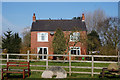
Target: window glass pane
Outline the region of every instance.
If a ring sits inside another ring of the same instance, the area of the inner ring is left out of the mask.
[[[78,55],[80,55],[80,51],[78,50],[77,49]]]
[[[47,54],[47,48],[44,48],[44,54]]]
[[[77,34],[74,32],[73,35],[74,36]]]
[[[74,50],[74,55],[76,55],[76,50]]]
[[[77,33],[77,40],[80,40],[80,33]]]
[[[39,49],[39,54],[42,54],[42,48]]]
[[[76,55],[76,50],[71,50],[71,54]]]
[[[80,55],[80,47],[73,47],[75,48],[71,47],[71,54],[74,55]]]
[[[47,53],[47,48],[44,48],[44,54],[48,54]],[[44,59],[46,59],[46,56],[44,55]]]
[[[48,41],[48,33],[46,33],[45,36],[45,41]]]
[[[77,40],[76,39],[76,36],[73,36],[73,41]]]
[[[40,48],[38,54],[42,54],[42,48]],[[42,56],[39,56],[40,59],[42,59]]]
[[[48,33],[40,33],[36,34],[39,35],[37,37],[38,39],[36,40],[41,41],[48,41]]]
[[[80,40],[80,33],[78,32],[74,32],[73,35],[70,35],[70,41],[75,41]]]
[[[37,33],[37,41],[40,41],[40,33]]]
[[[73,50],[71,50],[71,54],[73,54]]]
[[[72,38],[72,35],[70,35],[70,40],[74,40]]]
[[[80,36],[80,34],[81,33],[77,32],[77,36]]]
[[[45,40],[45,34],[42,33],[41,36],[41,40]]]

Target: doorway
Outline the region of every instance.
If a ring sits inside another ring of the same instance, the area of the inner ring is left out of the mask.
[[[39,59],[46,60],[46,55],[43,54],[48,54],[48,47],[38,47],[38,54],[42,54],[43,55],[38,57],[41,58]]]

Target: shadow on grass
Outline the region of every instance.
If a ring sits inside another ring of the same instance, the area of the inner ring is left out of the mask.
[[[120,75],[108,75],[110,76],[106,75],[105,75],[103,79],[101,74],[99,77],[101,79],[114,80],[120,80]]]
[[[23,77],[23,75],[21,74],[7,74],[9,75],[4,75],[4,79],[2,80],[24,80]],[[25,76],[26,79],[29,78],[27,74]],[[31,76],[31,73],[30,74]]]
[[[25,79],[23,79],[23,75],[21,74],[10,74],[8,75],[8,79],[7,78],[6,74],[5,76],[4,74],[4,80],[113,80],[120,80],[120,76],[116,76],[110,75],[112,76],[106,76],[103,78],[99,77],[99,75],[94,75],[97,76],[92,78],[92,77],[89,76],[91,75],[87,76],[81,75],[77,76],[77,74],[75,77],[75,74],[72,74],[72,76],[68,76],[68,78],[62,79],[58,79],[54,78],[50,79],[45,79],[40,77],[41,75],[41,73],[37,73],[37,75],[34,71],[34,74],[33,72],[31,76],[31,73],[29,78],[27,74],[25,75]],[[39,75],[38,76],[38,74],[39,74]],[[34,75],[36,76],[33,76]],[[74,76],[74,77],[73,78],[73,76]],[[36,77],[36,78],[35,79],[35,77]],[[81,78],[80,79],[80,77],[81,77]]]

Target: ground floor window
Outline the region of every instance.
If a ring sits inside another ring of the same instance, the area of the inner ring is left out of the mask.
[[[38,47],[37,50],[38,54],[42,54],[44,55],[38,57],[41,59],[46,59],[46,56],[43,54],[48,54],[48,47]]]
[[[81,55],[81,52],[80,47],[70,47],[70,51],[71,55]]]

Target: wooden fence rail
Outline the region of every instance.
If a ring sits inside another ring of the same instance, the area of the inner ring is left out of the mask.
[[[104,67],[94,67],[94,63],[118,63],[114,61],[115,62],[111,61],[94,61],[94,58],[97,57],[112,57],[116,58],[119,56],[109,56],[97,55],[70,55],[72,54],[66,55],[52,55],[44,54],[45,57],[46,55],[46,60],[40,60],[39,57],[39,56],[43,56],[43,54],[30,54],[29,50],[27,53],[29,54],[10,54],[12,53],[8,54],[0,54],[1,55],[6,55],[6,59],[3,58],[1,59],[0,60],[6,60],[8,62],[11,60],[25,61],[29,61],[27,62],[31,61],[46,61],[46,65],[29,65],[31,66],[42,67],[46,67],[47,70],[49,66],[50,67],[53,67],[47,64],[49,64],[49,61],[52,62],[50,61],[57,62],[64,62],[62,61],[67,62],[69,62],[69,66],[60,66],[64,68],[69,68],[69,72],[68,72],[70,76],[71,74],[72,73],[78,73],[87,74],[91,74],[92,78],[94,75],[95,74],[101,74],[98,72],[94,72],[94,69],[101,69]],[[91,63],[91,67],[87,67],[85,66],[86,67],[81,66],[83,67],[79,66],[71,66],[72,61],[73,62],[84,62]],[[48,60],[49,55],[50,56],[68,56],[69,58],[69,60],[53,60]],[[72,56],[79,57],[91,57],[91,61],[77,60],[71,60],[71,58]],[[71,68],[78,68],[91,69],[91,72],[79,72],[71,71]],[[24,59],[10,59],[9,56],[11,55],[25,56],[28,58]],[[30,59],[30,56],[35,56],[38,58],[34,59]],[[44,71],[42,70],[30,70],[33,71]],[[0,64],[1,65],[7,65],[5,64]]]

